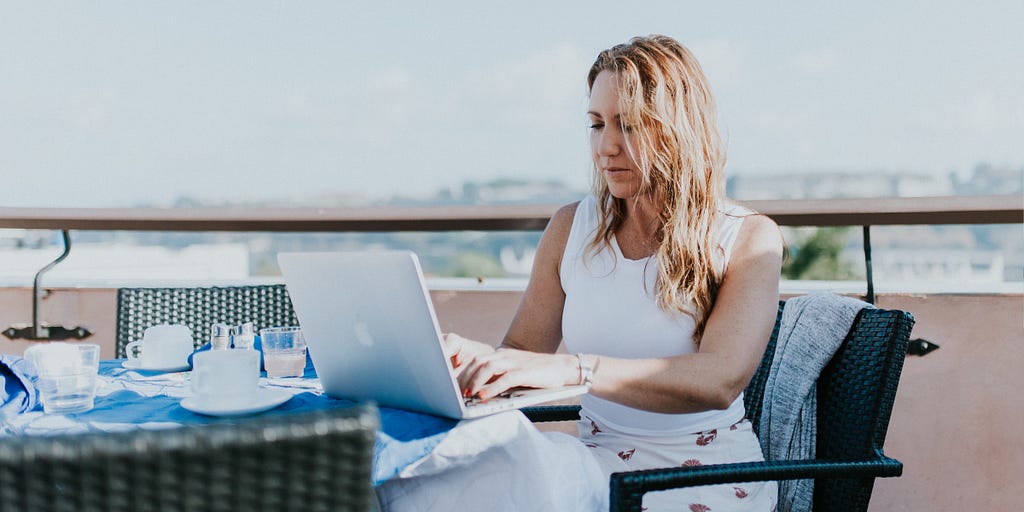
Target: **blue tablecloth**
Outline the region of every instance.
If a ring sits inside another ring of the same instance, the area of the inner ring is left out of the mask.
[[[37,402],[31,409],[13,414],[9,411],[2,417],[7,434],[38,435],[94,431],[113,432],[136,428],[165,428],[187,424],[212,423],[222,419],[193,413],[180,406],[181,398],[191,395],[188,372],[160,373],[123,369],[121,360],[101,361],[99,371],[100,379],[94,409],[83,413],[62,415],[45,415]],[[450,419],[384,407],[380,407],[381,429],[377,434],[372,481],[377,485],[395,476],[405,467],[426,455],[441,441],[456,422]],[[295,393],[293,397],[282,405],[261,414],[286,414],[290,412],[349,407],[354,403],[350,401],[330,398],[322,394],[315,372],[310,365],[303,378],[279,379],[261,378],[261,386],[286,388]],[[12,366],[0,364],[4,369]]]

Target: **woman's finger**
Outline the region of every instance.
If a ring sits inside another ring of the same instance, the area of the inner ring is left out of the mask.
[[[507,372],[498,376],[480,388],[476,394],[481,400],[487,400],[503,393],[509,389],[517,386],[513,372]]]
[[[503,374],[508,370],[507,362],[498,357],[482,357],[475,358],[469,369],[462,376],[462,389],[467,392],[469,396],[473,396],[477,394],[481,388]]]

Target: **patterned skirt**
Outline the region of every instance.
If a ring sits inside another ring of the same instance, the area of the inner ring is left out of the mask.
[[[763,460],[762,450],[749,422],[745,419],[728,427],[680,436],[663,437],[639,436],[621,433],[584,415],[578,425],[580,439],[592,452],[604,472],[608,475],[615,472],[682,466],[689,466],[756,461]],[[712,512],[729,511],[774,511],[777,503],[777,482],[750,482],[744,483],[693,487],[667,491],[651,492],[644,495],[643,507],[649,512],[672,511]]]
[[[690,464],[705,464],[762,460],[759,444],[746,421],[720,429],[685,436],[661,437],[641,437],[618,433],[587,418],[580,420],[580,438],[560,432],[541,432],[517,410],[459,422],[432,452],[376,489],[381,507],[385,512],[446,512],[456,510],[496,512],[546,511],[603,512],[608,510],[608,481],[612,472]],[[687,489],[647,493],[643,502],[648,512],[669,511],[721,512],[733,510],[769,512],[776,504],[776,483],[760,483],[695,487]]]

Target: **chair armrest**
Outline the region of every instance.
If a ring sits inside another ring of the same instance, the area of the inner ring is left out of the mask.
[[[578,421],[580,417],[580,411],[581,409],[579,405],[566,405],[562,406],[538,406],[521,408],[521,412],[532,422]]]
[[[694,486],[729,483],[818,478],[894,477],[902,475],[903,463],[879,453],[877,457],[863,460],[784,460],[681,467],[614,473],[610,476],[612,511],[639,510],[643,494],[647,492]]]

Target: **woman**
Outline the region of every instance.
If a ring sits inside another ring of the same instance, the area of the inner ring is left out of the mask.
[[[726,202],[724,192],[725,147],[718,133],[712,93],[696,59],[685,47],[667,36],[640,37],[600,53],[588,74],[590,139],[594,168],[594,193],[581,202],[563,207],[553,216],[540,241],[530,281],[500,349],[449,334],[446,339],[464,394],[487,399],[516,386],[549,387],[585,383],[591,388],[583,398],[579,431],[586,455],[579,457],[562,440],[534,451],[547,453],[543,468],[562,460],[600,467],[605,487],[610,472],[673,466],[761,460],[760,446],[744,416],[742,392],[758,366],[776,317],[782,242],[778,228],[767,218]],[[645,495],[647,510],[773,510],[776,484],[770,482],[693,488]],[[561,342],[570,354],[555,354]],[[529,431],[519,437],[542,438]],[[541,469],[519,468],[524,473]]]

